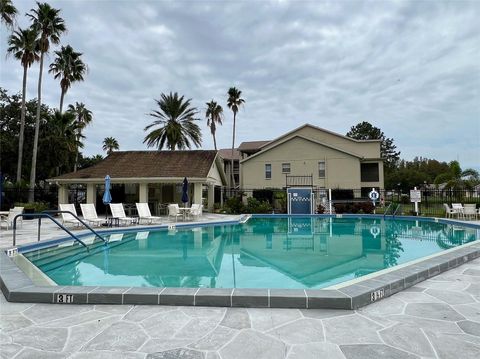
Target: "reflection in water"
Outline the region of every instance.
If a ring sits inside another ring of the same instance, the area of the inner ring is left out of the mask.
[[[476,230],[431,222],[370,219],[346,219],[289,217],[291,218],[254,218],[242,225],[210,227],[117,234],[111,234],[108,246],[92,237],[89,254],[79,245],[57,247],[28,253],[26,256],[60,285],[105,285],[170,287],[271,288],[321,288],[403,263],[472,241],[477,238]]]

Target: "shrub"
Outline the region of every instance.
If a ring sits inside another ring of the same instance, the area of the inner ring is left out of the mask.
[[[225,206],[225,211],[229,214],[240,214],[245,212],[245,207],[242,201],[241,197],[234,197],[227,199]]]
[[[24,207],[25,210],[32,210],[36,213],[41,212],[45,210],[49,209],[49,207],[47,203],[43,202],[34,202],[30,203],[15,203],[15,206],[22,207]]]
[[[323,205],[319,204],[317,207],[317,209],[316,213],[319,214],[323,214],[325,213],[325,209]]]
[[[369,214],[373,213],[374,207],[372,203],[370,202],[359,202],[355,203],[343,203],[335,204],[335,212],[339,214],[346,213],[350,213],[355,214],[362,213]]]
[[[251,197],[247,199],[247,205],[245,209],[246,213],[271,213],[272,211],[272,207],[268,201],[260,201],[255,198]]]

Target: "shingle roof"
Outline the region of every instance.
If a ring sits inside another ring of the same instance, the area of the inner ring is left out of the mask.
[[[242,151],[257,150],[258,150],[263,146],[272,141],[248,141],[246,142],[242,142],[238,148],[238,150]]]
[[[138,178],[187,177],[206,178],[211,167],[215,159],[217,152],[212,150],[196,150],[192,151],[119,151],[113,152],[102,161],[96,165],[74,172],[69,173],[53,178],[53,180],[84,179],[104,178],[108,174],[112,178]]]
[[[222,149],[218,150],[219,156],[220,156],[225,160],[229,160],[232,158],[231,153],[231,148],[229,149]],[[233,158],[235,160],[240,160],[240,153],[238,149],[234,149]]]

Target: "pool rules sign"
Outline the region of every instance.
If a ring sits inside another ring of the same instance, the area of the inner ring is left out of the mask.
[[[421,191],[416,189],[418,188],[416,187],[415,186],[413,190],[410,190],[410,201],[414,203],[415,208],[415,212],[417,216],[419,211],[418,208],[418,203],[422,202],[421,201]]]

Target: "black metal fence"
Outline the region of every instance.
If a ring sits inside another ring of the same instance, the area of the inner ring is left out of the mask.
[[[419,206],[419,215],[440,217],[445,216],[445,209],[444,204],[461,203],[461,204],[470,203],[476,204],[480,209],[480,192],[472,190],[449,190],[427,189],[420,189],[421,199]],[[372,188],[365,188],[361,189],[331,189],[332,204],[339,212],[350,213],[357,211],[364,211],[369,210],[368,204],[372,203],[368,196]],[[276,213],[286,213],[287,205],[286,189],[260,189],[238,190],[224,189],[223,193],[224,199],[224,204],[230,197],[236,197],[243,198],[244,196],[256,198],[261,201],[268,201]],[[390,204],[400,204],[400,213],[406,215],[416,215],[414,203],[410,201],[410,193],[406,193],[399,190],[382,190],[376,189],[379,193],[379,199],[375,204],[375,213],[384,213]],[[317,204],[327,206],[329,198],[329,190],[325,189],[313,188]]]
[[[34,194],[35,207],[34,210],[56,209],[58,204],[58,190],[56,186],[51,186],[47,188],[36,188]],[[29,189],[21,188],[3,188],[1,196],[1,210],[7,210],[11,208],[17,204],[26,204],[28,201]]]

